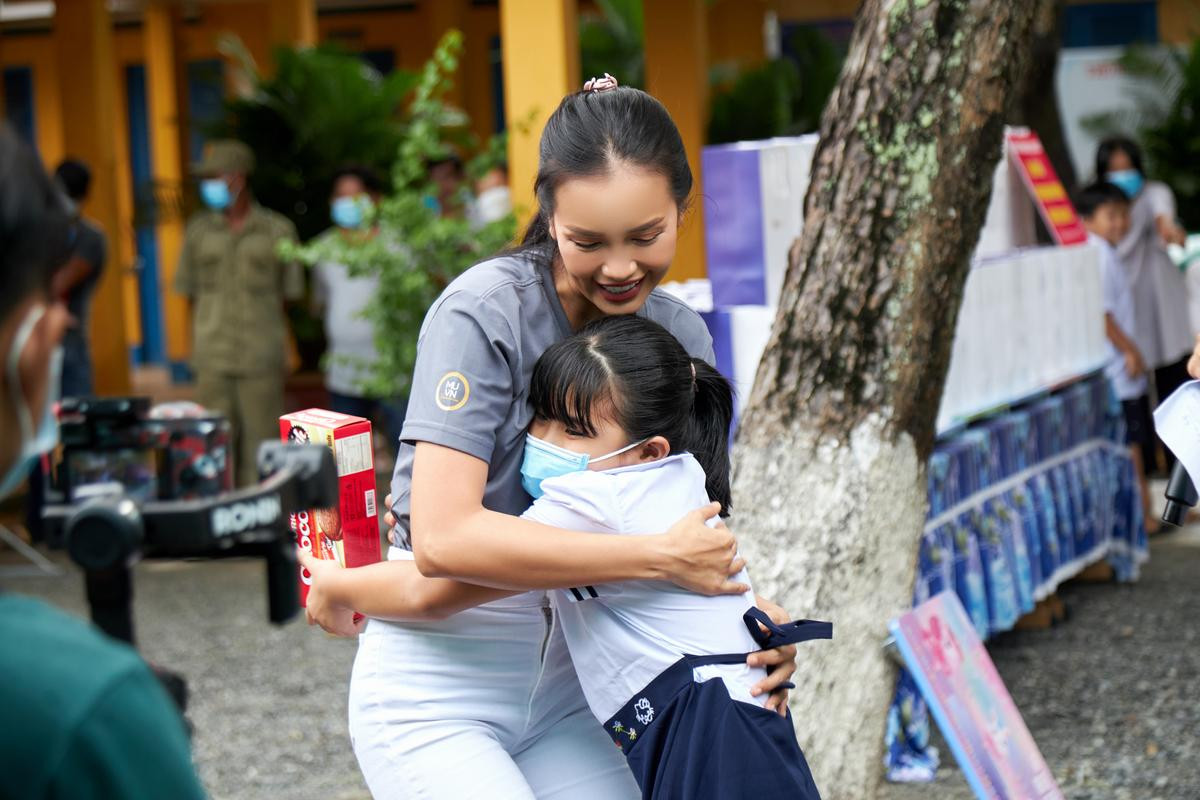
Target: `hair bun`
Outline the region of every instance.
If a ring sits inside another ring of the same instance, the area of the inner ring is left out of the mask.
[[[615,89],[619,86],[617,79],[606,72],[602,77],[598,78],[594,77],[585,82],[583,89],[584,92],[591,92],[598,93]]]

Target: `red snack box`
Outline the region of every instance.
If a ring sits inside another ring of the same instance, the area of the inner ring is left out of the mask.
[[[339,505],[337,509],[316,509],[291,515],[290,524],[300,546],[319,558],[335,560],[343,566],[354,567],[381,561],[380,537],[377,516],[376,489],[370,420],[314,408],[280,417],[281,440],[288,442],[324,444],[334,453],[339,483]],[[300,576],[300,597],[302,606],[306,604],[311,575],[301,567]]]

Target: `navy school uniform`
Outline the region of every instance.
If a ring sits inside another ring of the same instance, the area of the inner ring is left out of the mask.
[[[704,665],[744,663],[747,653],[684,657],[634,697],[604,727],[626,756],[645,799],[729,800],[737,797],[818,800],[820,796],[794,733],[790,712],[786,718],[771,710],[732,699],[719,679],[695,682],[693,670]],[[758,639],[758,621],[771,627],[771,633],[760,638],[763,649],[833,636],[830,623],[804,620],[777,627],[756,607],[746,612],[745,621]]]

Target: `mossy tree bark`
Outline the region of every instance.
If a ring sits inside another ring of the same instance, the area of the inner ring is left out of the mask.
[[[759,590],[800,616],[834,620],[836,640],[803,646],[792,704],[796,727],[825,799],[870,800],[881,779],[885,718],[896,675],[882,651],[888,619],[911,606],[918,538],[925,516],[925,461],[935,441],[935,422],[969,261],[984,219],[1011,98],[1023,72],[1038,0],[864,0],[844,70],[824,114],[805,207],[804,235],[792,248],[778,313],[736,441],[733,521]]]

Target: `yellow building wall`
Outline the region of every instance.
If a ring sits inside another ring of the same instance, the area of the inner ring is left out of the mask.
[[[318,16],[319,42],[339,44],[350,52],[389,50],[394,54],[396,68],[418,70],[432,54],[437,43],[446,31],[438,26],[436,18],[457,17],[465,42],[457,78],[456,99],[470,117],[472,130],[482,139],[492,134],[495,126],[489,45],[492,38],[499,35],[500,21],[497,7],[478,7],[467,5],[461,0],[426,0],[411,8],[364,12],[323,14]],[[435,14],[430,2],[460,3],[464,6],[458,15]]]
[[[708,7],[707,34],[709,63],[713,65],[732,63],[743,69],[759,66],[766,58],[764,32],[765,18],[771,4],[767,0],[717,0]]]
[[[1175,44],[1190,44],[1200,33],[1200,3],[1196,0],[1160,0],[1158,4],[1158,14],[1159,34],[1161,41]]]
[[[65,157],[57,61],[50,34],[17,34],[5,33],[0,44],[0,68],[19,67],[32,68],[37,146],[43,161],[50,169]]]

